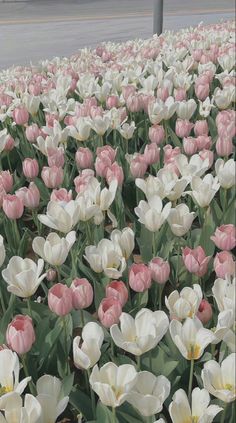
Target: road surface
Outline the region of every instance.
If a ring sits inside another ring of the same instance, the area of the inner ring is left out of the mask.
[[[0,69],[6,68],[16,64],[22,65],[36,62],[41,59],[51,58],[55,56],[68,56],[74,53],[80,48],[87,46],[93,47],[103,41],[123,41],[138,38],[149,38],[152,34],[152,22],[153,0],[46,0],[18,0],[14,2],[10,0],[0,0]],[[234,0],[173,0],[164,0],[164,29],[172,29],[176,30],[191,25],[196,25],[200,22],[211,23],[234,18]]]

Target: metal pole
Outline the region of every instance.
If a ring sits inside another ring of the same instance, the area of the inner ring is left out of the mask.
[[[153,0],[154,2],[153,21],[153,34],[161,35],[163,28],[163,0]]]

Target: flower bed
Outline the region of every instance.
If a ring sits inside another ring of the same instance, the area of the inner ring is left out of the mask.
[[[0,73],[0,262],[1,269],[0,304],[0,398],[1,422],[12,423],[13,415],[22,416],[20,422],[41,423],[86,421],[131,423],[140,422],[233,422],[233,402],[235,398],[235,264],[232,250],[236,246],[235,223],[235,163],[233,159],[235,132],[234,22],[228,22],[210,26],[165,33],[158,38],[132,41],[121,44],[106,43],[93,50],[85,49],[70,58],[56,58],[27,68],[17,67]]]

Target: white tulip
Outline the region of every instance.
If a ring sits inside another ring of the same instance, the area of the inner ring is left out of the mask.
[[[118,131],[125,140],[128,140],[132,138],[135,130],[136,129],[135,122],[133,121],[130,123],[132,124],[124,123],[116,129],[118,130]]]
[[[89,118],[83,117],[79,117],[75,124],[75,126],[69,126],[70,135],[78,141],[85,141],[89,138],[91,129],[91,121]]]
[[[4,244],[4,240],[2,236],[0,234],[0,268],[4,262],[6,255]]]
[[[97,323],[93,322],[89,322],[83,328],[81,337],[79,336],[75,337],[73,341],[73,360],[76,367],[83,369],[88,369],[92,367],[97,363],[100,358],[101,354],[101,346],[103,342],[104,338],[104,334],[102,329]],[[83,341],[80,347],[81,340]]]
[[[58,266],[62,265],[65,261],[76,239],[76,231],[72,231],[67,234],[65,238],[60,238],[58,234],[53,232],[48,235],[46,239],[39,237],[34,238],[32,245],[34,252],[43,258],[47,262],[53,266]]]
[[[37,215],[40,222],[49,227],[55,230],[57,230],[63,233],[67,233],[71,231],[75,227],[79,220],[80,205],[74,200],[72,200],[67,203],[54,201],[49,201],[47,208],[46,215]]]
[[[177,107],[176,111],[177,115],[180,119],[189,120],[191,120],[190,119],[194,113],[197,107],[197,105],[194,99],[189,99],[191,100],[185,100],[177,102]]]
[[[110,126],[111,122],[109,117],[107,115],[102,117],[101,116],[97,116],[93,119],[91,121],[91,127],[98,135],[103,136]]]
[[[193,221],[195,217],[195,213],[194,212],[190,212],[188,206],[182,203],[177,206],[176,207],[171,209],[167,220],[173,234],[177,236],[182,236],[186,234],[190,229]]]
[[[175,158],[175,162],[183,178],[184,177],[190,183],[193,177],[194,176],[202,176],[207,170],[209,165],[209,161],[208,159],[202,160],[202,159],[198,154],[192,155],[189,161],[188,162],[188,158],[183,154],[181,154],[176,157]]]
[[[184,287],[180,292],[180,293],[176,290],[171,293],[168,298],[165,296],[165,302],[166,306],[170,312],[170,319],[176,318],[181,320],[189,317],[191,318],[195,316],[197,312],[202,299],[202,292],[201,288],[199,284],[194,284],[192,288],[188,287]]]
[[[41,417],[42,419],[42,409],[40,404],[36,398],[32,395],[26,393],[24,400],[24,407],[23,402],[21,397],[19,393],[14,392],[9,395],[6,401],[5,408],[5,419],[0,412],[0,423],[43,423]]]
[[[236,277],[226,277],[226,279],[219,278],[215,280],[212,290],[215,299],[218,307],[219,311],[230,310],[234,311],[233,312],[233,316],[235,317],[236,307]]]
[[[4,150],[7,143],[8,137],[9,135],[6,128],[0,131],[0,153]]]
[[[234,55],[226,54],[222,55],[220,55],[217,59],[223,70],[226,71],[230,72],[234,67],[235,64]]]
[[[212,341],[212,344],[216,344],[223,340],[227,343],[225,339],[229,341],[230,343],[230,338],[228,333],[230,332],[234,335],[232,331],[230,330],[233,326],[234,324],[234,320],[233,311],[231,310],[227,310],[220,312],[218,316],[217,323],[216,327],[212,329],[213,332],[216,338],[215,341]],[[234,347],[235,349],[235,344]]]
[[[203,102],[199,100],[199,114],[203,117],[205,118],[209,116],[212,109],[216,107],[213,103],[214,103],[214,96],[210,101],[210,99],[208,96]]]
[[[127,313],[123,312],[120,317],[120,327],[115,323],[110,329],[111,336],[117,346],[124,350],[129,352],[137,356],[139,356],[148,351],[154,348],[163,337],[168,330],[169,322],[167,315],[162,311],[158,311],[152,312],[151,310],[143,308],[136,314],[135,319]]]
[[[1,362],[0,369],[0,409],[4,409],[7,400],[13,391],[19,394],[22,394],[28,383],[31,379],[31,377],[27,377],[19,382],[20,365],[18,357],[16,353],[11,351],[12,350],[4,349],[0,351],[0,364]]]
[[[59,147],[59,143],[60,141],[59,136],[47,136],[45,140],[42,136],[39,136],[37,139],[37,143],[35,144],[33,144],[36,149],[46,156],[48,156],[48,152],[52,149],[56,149]]]
[[[216,405],[209,405],[210,401],[210,395],[206,389],[201,389],[197,387],[192,391],[191,400],[191,408],[188,400],[187,396],[183,388],[176,391],[173,397],[173,401],[171,403],[169,407],[169,412],[173,423],[195,422],[198,423],[212,423],[215,416],[223,409]]]
[[[27,298],[33,295],[37,290],[39,285],[46,275],[46,273],[41,275],[44,265],[44,261],[41,259],[38,260],[37,264],[32,260],[28,258],[24,259],[18,256],[13,256],[10,260],[7,267],[2,272],[3,279],[8,283],[7,290],[15,295],[23,298]]]
[[[123,257],[127,260],[129,258],[133,251],[135,246],[135,235],[132,229],[128,227],[126,227],[121,231],[116,229],[112,231],[111,235],[110,236],[112,242],[119,245],[120,248],[122,252]]]
[[[149,175],[146,179],[140,178],[136,178],[135,181],[136,186],[144,193],[147,199],[148,200],[156,196],[160,197],[162,200],[165,196],[165,187],[162,182],[157,176],[155,178],[153,175]]]
[[[213,99],[214,97],[214,101],[217,107],[222,110],[226,109],[230,107],[235,98],[235,88],[232,84],[221,89],[218,87],[215,89]]]
[[[221,365],[214,360],[211,360],[205,363],[201,375],[203,382],[205,388],[214,396],[227,403],[234,401],[236,397],[235,372],[236,354],[232,352],[227,358],[222,361]]]
[[[216,160],[215,167],[215,171],[217,176],[219,180],[220,186],[223,188],[228,189],[234,186],[235,185],[236,171],[236,164],[234,160],[232,158],[225,162],[223,159],[220,158]]]
[[[140,414],[146,417],[154,415],[158,413],[162,410],[164,402],[169,395],[171,386],[169,380],[164,376],[160,376],[156,377],[151,373],[147,371],[142,371],[138,373],[136,383],[132,390],[128,395],[127,402],[128,402],[139,411]]]
[[[163,169],[159,170],[157,174],[159,181],[161,181],[162,185],[164,188],[164,197],[166,197],[171,201],[175,201],[180,198],[185,189],[188,184],[188,180],[185,178],[178,178],[178,177],[175,172],[170,172],[170,171],[163,168]]]
[[[59,143],[64,144],[66,143],[69,133],[69,128],[67,125],[63,130],[60,124],[57,120],[54,120],[53,125],[53,127],[45,126],[42,127],[43,132],[53,137],[57,137],[55,138],[59,139]]]
[[[53,376],[49,375],[44,375],[38,379],[36,385],[37,393],[37,397],[36,397],[42,408],[43,423],[55,423],[58,417],[65,409],[69,401],[69,396],[63,397],[62,389],[62,385],[61,381],[57,378]]]
[[[139,222],[145,225],[146,228],[152,232],[158,231],[169,215],[171,207],[171,202],[168,203],[163,207],[162,201],[160,197],[155,195],[149,198],[148,202],[141,200],[138,206],[134,209],[136,214],[139,218]]]
[[[173,341],[176,345],[182,355],[188,360],[195,360],[199,359],[202,355],[205,349],[211,342],[215,340],[215,335],[209,330],[204,328],[200,320],[196,317],[192,319],[188,318],[182,323],[176,320],[172,320],[169,327],[170,333]]]
[[[133,365],[125,364],[120,366],[116,366],[113,362],[108,362],[103,366],[99,369],[97,365],[93,369],[89,381],[93,390],[94,390],[99,397],[102,403],[107,406],[115,407],[119,406],[126,401],[128,394],[136,383],[137,373]]]
[[[158,98],[155,102],[151,102],[148,106],[148,112],[149,118],[152,124],[157,124],[161,122],[163,120],[168,120],[175,113],[177,105],[173,97],[168,97],[166,101],[164,102]]]
[[[31,115],[35,116],[37,113],[38,112],[41,100],[39,96],[35,96],[27,93],[25,93],[22,98],[23,103],[26,107],[26,108]]]
[[[202,179],[197,176],[193,176],[191,183],[191,185],[192,191],[188,192],[199,206],[203,208],[204,207],[208,207],[220,187],[220,184],[218,183],[218,179],[217,177],[213,178],[212,174],[208,174]]]

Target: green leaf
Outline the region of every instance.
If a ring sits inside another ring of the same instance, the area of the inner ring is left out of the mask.
[[[182,148],[182,144],[181,142],[175,133],[171,128],[170,126],[167,126],[167,131],[170,137],[172,142],[173,142],[174,146],[178,146],[178,147]]]
[[[163,350],[160,346],[158,346],[142,358],[142,363],[146,368],[157,376],[159,375],[163,375],[167,377],[174,371],[177,366],[178,366],[179,362],[177,361],[172,360]],[[151,361],[151,370],[150,367],[150,359]]]
[[[63,396],[68,396],[70,393],[73,387],[74,379],[74,373],[71,373],[64,378],[62,382],[62,388]]]
[[[81,412],[83,416],[84,416],[86,420],[90,420],[93,418],[92,411],[92,407],[90,398],[82,391],[78,389],[71,391],[69,402],[74,407],[77,412]]]
[[[234,226],[236,222],[235,213],[236,203],[234,198],[228,206],[226,212],[223,217],[223,223],[226,224],[234,224]]]
[[[7,309],[3,317],[1,318],[0,323],[0,344],[3,344],[5,340],[5,336],[4,335],[6,332],[7,327],[13,315],[13,314],[15,303],[16,298],[14,294],[11,294],[9,304]]]
[[[146,229],[144,225],[141,225],[140,237],[138,240],[140,251],[141,256],[144,262],[147,262],[152,259],[152,245],[153,233]]]
[[[99,401],[97,405],[96,412],[97,420],[96,418],[97,423],[113,423],[114,421],[112,413],[108,408]]]
[[[199,243],[203,248],[207,256],[208,255],[213,255],[215,250],[215,246],[213,242],[210,238],[213,234],[215,230],[216,226],[213,220],[212,215],[209,211],[207,213],[202,229],[200,238]]]

